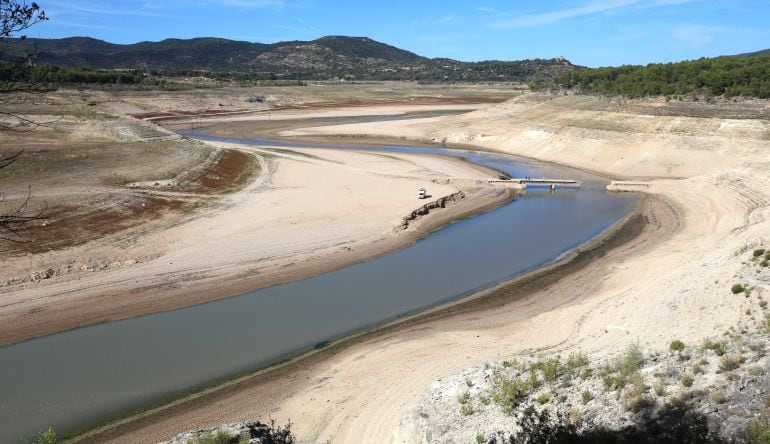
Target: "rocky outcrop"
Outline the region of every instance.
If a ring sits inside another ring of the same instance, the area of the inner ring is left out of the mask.
[[[295,439],[290,430],[290,424],[283,427],[277,426],[274,422],[269,425],[256,421],[249,421],[245,422],[224,424],[218,427],[203,429],[182,433],[168,441],[165,441],[159,444],[195,444],[207,442],[218,443],[242,443],[257,444],[270,443],[277,444],[292,443]]]
[[[644,351],[632,343],[623,355],[594,362],[587,356],[576,352],[569,356],[509,361],[474,369],[438,381],[425,393],[415,409],[401,420],[396,435],[410,442],[428,443],[437,442],[451,443],[470,442],[496,443],[520,432],[520,423],[527,408],[534,407],[538,412],[549,411],[585,436],[598,430],[627,437],[670,425],[672,412],[688,418],[697,426],[707,428],[717,440],[749,442],[752,428],[767,434],[770,386],[767,330],[761,329],[751,334],[732,331],[723,339],[690,345],[675,340],[667,351]]]
[[[413,211],[407,216],[403,218],[401,228],[405,230],[409,227],[411,223],[430,213],[431,210],[441,208],[446,208],[447,204],[452,202],[456,202],[467,197],[465,193],[459,190],[458,192],[442,197],[435,201],[428,203]]]

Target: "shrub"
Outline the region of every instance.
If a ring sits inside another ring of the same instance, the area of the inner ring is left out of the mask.
[[[530,393],[534,389],[529,381],[525,381],[518,377],[510,378],[498,373],[493,378],[492,398],[501,408],[507,414],[512,414],[520,404]]]
[[[229,441],[221,441],[232,443],[232,442],[247,443],[251,440],[258,440],[263,443],[282,444],[295,444],[296,438],[291,431],[292,423],[288,423],[283,427],[276,425],[275,421],[271,419],[270,424],[264,424],[259,422],[249,425],[249,430],[244,432],[240,437],[229,438]],[[216,435],[211,435],[212,440],[216,438]],[[223,433],[222,438],[227,435]]]
[[[52,427],[49,427],[47,431],[38,433],[36,437],[32,442],[32,444],[58,444],[58,438],[56,433]]]
[[[627,382],[632,385],[626,394],[626,405],[628,409],[634,413],[636,413],[645,408],[653,404],[652,400],[646,395],[648,388],[645,384],[641,374],[635,373],[629,377]]]
[[[766,373],[766,369],[762,366],[760,365],[756,365],[758,366],[752,366],[748,371],[750,375],[755,376],[761,376],[765,374]]]
[[[642,410],[653,405],[653,401],[646,395],[641,394],[639,395],[634,395],[627,398],[627,408],[633,413],[637,413]]]
[[[557,359],[552,359],[545,362],[545,364],[542,369],[543,376],[546,381],[552,381],[558,378],[562,373],[561,362]]]
[[[693,411],[684,403],[676,407],[660,409],[660,412],[635,418],[635,424],[616,429],[611,429],[601,426],[581,427],[582,417],[577,410],[571,411],[568,419],[563,412],[557,411],[554,415],[547,409],[543,409],[539,412],[533,406],[525,409],[518,423],[520,429],[508,436],[502,431],[495,437],[490,438],[488,442],[501,443],[524,443],[528,444],[545,443],[632,443],[640,442],[657,443],[711,443],[724,442],[714,431],[709,429],[708,418],[704,415]]]
[[[670,350],[680,352],[684,350],[685,346],[685,344],[681,341],[679,340],[675,340],[670,343]]]
[[[603,386],[606,392],[609,392],[615,389],[623,388],[624,382],[625,381],[621,381],[617,376],[611,374],[609,375],[603,375],[602,380]]]
[[[713,391],[709,393],[709,399],[713,402],[717,404],[724,404],[726,401],[726,396],[724,392],[720,390],[717,391]]]
[[[475,440],[477,444],[484,444],[487,442],[486,439],[485,435],[482,433],[477,433]]]
[[[571,409],[569,413],[569,419],[570,423],[577,426],[577,425],[581,425],[583,422],[583,415],[581,411],[577,409]]]
[[[468,404],[463,404],[461,407],[461,412],[462,416],[469,416],[474,415],[475,411],[472,405]]]
[[[565,365],[568,371],[572,372],[577,369],[588,365],[589,361],[587,355],[581,352],[577,352],[579,353],[574,353],[570,354],[567,360]]]
[[[726,344],[721,341],[713,342],[707,339],[704,343],[703,347],[704,351],[705,349],[714,351],[717,356],[723,356],[726,352]]]
[[[639,370],[642,366],[644,362],[644,356],[641,348],[638,343],[631,343],[624,354],[616,365],[616,368],[622,375],[627,376]]]
[[[583,403],[587,403],[591,401],[594,398],[593,395],[590,390],[586,389],[582,392],[582,397]]]
[[[742,355],[736,354],[728,354],[730,355],[725,355],[721,357],[719,366],[720,370],[724,371],[728,371],[736,369],[745,361]]]
[[[660,380],[655,384],[654,388],[656,395],[660,397],[665,395],[666,393],[666,387],[662,380]]]
[[[469,387],[469,388],[474,386],[474,384],[470,378],[466,378],[465,381],[466,386]]]
[[[758,257],[762,256],[765,252],[766,250],[763,248],[759,248],[761,249],[756,249],[753,251],[753,255],[754,257]]]
[[[215,433],[209,432],[204,433],[193,439],[193,444],[229,444],[232,438],[229,433],[221,430]]]
[[[745,291],[745,287],[742,284],[738,283],[739,284],[734,284],[731,288],[731,290],[733,294],[737,294],[741,293]]]
[[[539,412],[533,406],[528,406],[522,413],[518,423],[520,429],[508,439],[500,435],[500,442],[505,443],[509,442],[514,443],[545,443],[570,442],[570,438],[574,439],[577,435],[577,428],[568,420],[563,412],[557,411],[553,417],[549,409],[544,409]]]
[[[753,444],[765,444],[770,442],[770,423],[766,422],[754,422],[746,429],[744,437],[746,443]]]
[[[457,399],[460,404],[464,405],[469,403],[471,397],[470,393],[466,391],[460,394]]]
[[[538,388],[541,384],[536,371],[531,371],[529,375],[527,383],[529,384],[531,390]]]
[[[768,267],[770,265],[770,261],[769,263],[768,259],[765,259],[761,261],[759,265],[762,267]]]
[[[689,411],[692,407],[688,402],[687,398],[689,394],[682,394],[673,397],[666,402],[663,407],[663,412],[684,412]]]
[[[485,395],[479,395],[479,402],[484,405],[488,405],[490,401],[489,397],[488,397]]]
[[[694,379],[693,375],[688,373],[686,373],[681,375],[680,380],[683,386],[686,387],[690,387],[693,385]]]
[[[563,375],[564,370],[559,357],[549,359],[537,361],[530,365],[530,372],[532,373],[541,372],[545,381],[552,381]]]
[[[536,400],[539,404],[543,405],[549,402],[551,398],[551,397],[550,393],[546,392],[542,392],[536,399]]]

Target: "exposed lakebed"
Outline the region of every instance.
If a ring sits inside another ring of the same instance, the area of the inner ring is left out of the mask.
[[[334,338],[451,301],[546,264],[601,233],[629,213],[637,202],[636,196],[607,193],[602,180],[577,170],[505,155],[445,149],[395,146],[357,149],[435,154],[460,157],[514,176],[539,176],[576,178],[584,183],[580,190],[528,191],[514,202],[478,216],[455,222],[392,254],[307,279],[279,285],[206,304],[78,329],[0,348],[0,442],[14,442],[52,426],[64,433],[189,391],[198,387],[261,367]],[[203,129],[181,132],[191,137],[244,143],[277,145],[275,141],[211,136]]]

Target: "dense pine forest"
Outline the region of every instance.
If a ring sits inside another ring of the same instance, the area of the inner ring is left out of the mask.
[[[552,82],[535,82],[530,85],[533,89],[560,88],[586,94],[620,95],[628,97],[665,96],[685,96],[710,98],[719,96],[728,97],[739,96],[761,98],[770,98],[770,56],[754,56],[750,57],[732,57],[702,58],[698,60],[673,63],[597,68],[573,70],[558,77]]]
[[[0,62],[0,81],[21,84],[135,84],[142,83],[144,79],[143,74],[135,70],[119,71],[105,71],[77,67],[71,68],[62,68],[50,65],[30,66],[7,62]]]

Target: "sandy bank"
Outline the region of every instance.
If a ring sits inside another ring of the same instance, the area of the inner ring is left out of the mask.
[[[617,104],[610,99],[577,96],[555,97],[529,94],[463,115],[414,120],[351,124],[299,129],[283,134],[288,135],[356,135],[387,136],[395,134],[424,141],[477,146],[508,153],[560,163],[579,168],[596,171],[613,177],[686,178],[700,174],[715,173],[750,162],[757,164],[766,161],[770,144],[770,105],[765,101],[718,105],[702,103],[670,104],[654,99]]]

